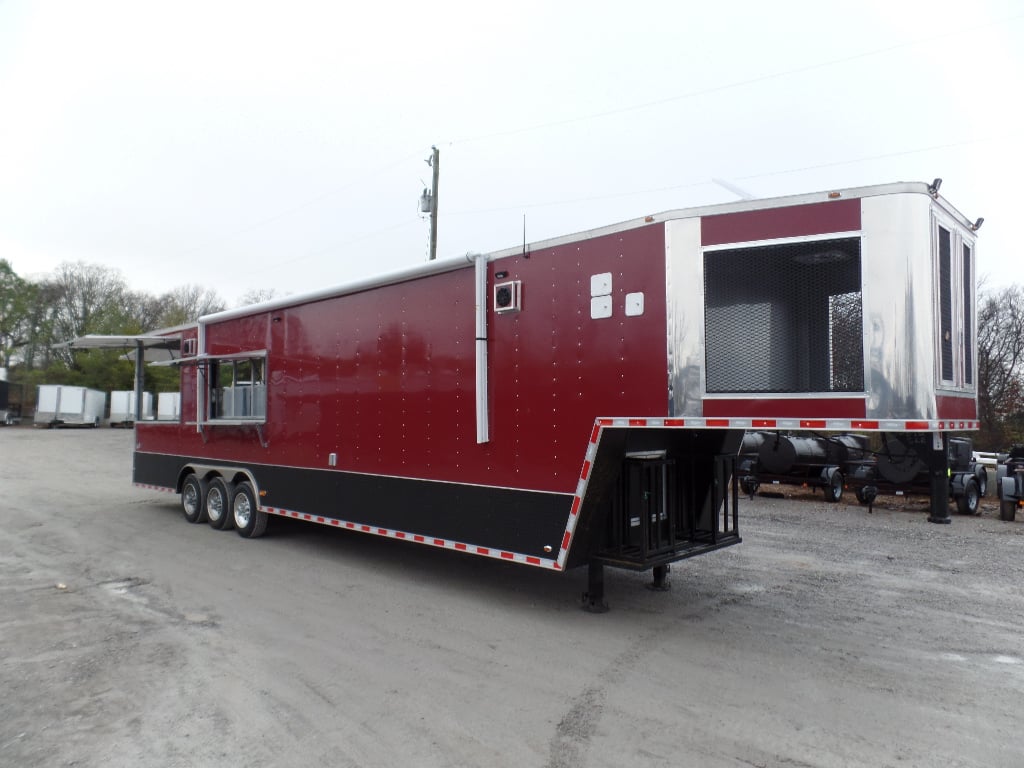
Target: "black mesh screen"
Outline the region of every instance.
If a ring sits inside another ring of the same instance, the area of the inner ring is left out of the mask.
[[[974,383],[973,372],[973,349],[974,345],[973,334],[973,321],[971,296],[973,283],[972,278],[971,247],[965,244],[963,248],[963,296],[964,318],[964,344],[965,382],[970,385]]]
[[[941,378],[946,381],[951,381],[953,377],[952,301],[951,232],[940,226],[939,231],[939,266],[940,300],[940,322]]]
[[[706,376],[708,393],[773,393],[862,392],[864,388],[863,325],[859,237],[708,252],[704,254],[705,294]]]

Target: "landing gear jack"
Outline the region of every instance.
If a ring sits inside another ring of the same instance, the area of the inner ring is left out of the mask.
[[[610,609],[604,599],[604,563],[591,561],[588,566],[588,591],[582,594],[582,607],[584,611],[592,613],[605,613]]]
[[[669,591],[671,586],[668,580],[668,575],[670,571],[670,565],[666,564],[653,567],[653,580],[647,587],[654,591]]]

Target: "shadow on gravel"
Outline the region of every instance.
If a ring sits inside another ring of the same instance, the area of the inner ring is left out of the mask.
[[[554,611],[571,611],[590,617],[581,608],[581,596],[587,588],[587,569],[583,567],[561,573],[526,565],[511,564],[494,558],[471,555],[437,547],[320,525],[272,515],[264,538],[253,540],[242,539],[232,531],[217,531],[204,524],[189,525],[183,518],[175,497],[167,496],[143,507],[169,525],[180,525],[183,551],[187,549],[187,540],[196,532],[222,540],[225,557],[253,557],[254,563],[266,557],[265,547],[272,547],[307,569],[358,568],[368,578],[407,580],[410,587],[454,593],[504,608],[544,609]],[[660,612],[671,606],[677,609],[696,600],[684,574],[685,564],[677,564],[675,574],[676,592],[660,593],[646,589],[652,575],[606,567],[605,578],[606,596],[613,610]]]

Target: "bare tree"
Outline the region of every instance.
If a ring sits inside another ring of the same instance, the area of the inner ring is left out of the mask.
[[[128,314],[127,297],[128,291],[124,280],[118,271],[102,266],[79,262],[60,264],[50,282],[54,290],[52,313],[52,332],[56,341],[67,341],[88,333],[116,333],[121,330]],[[76,367],[70,350],[63,349],[56,351],[69,367]]]
[[[276,298],[278,294],[276,289],[271,288],[269,289],[253,289],[246,292],[239,298],[238,305],[240,307],[264,302]]]
[[[161,309],[158,326],[153,327],[171,327],[188,323],[194,322],[200,317],[227,309],[224,301],[215,290],[197,285],[184,285],[176,288],[160,297]]]
[[[1024,373],[1024,290],[1016,285],[991,292],[982,289],[978,312],[978,363],[979,413],[982,432],[996,446],[1006,443],[1008,436],[1004,426],[1007,418],[1019,414],[1024,406],[1022,402],[1022,377]]]

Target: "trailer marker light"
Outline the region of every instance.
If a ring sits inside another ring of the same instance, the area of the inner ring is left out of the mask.
[[[827,199],[838,199],[842,196],[840,192],[836,191],[833,191],[828,193],[827,197],[829,198]]]
[[[543,550],[545,553],[549,553],[553,551],[551,545],[544,545]]]

